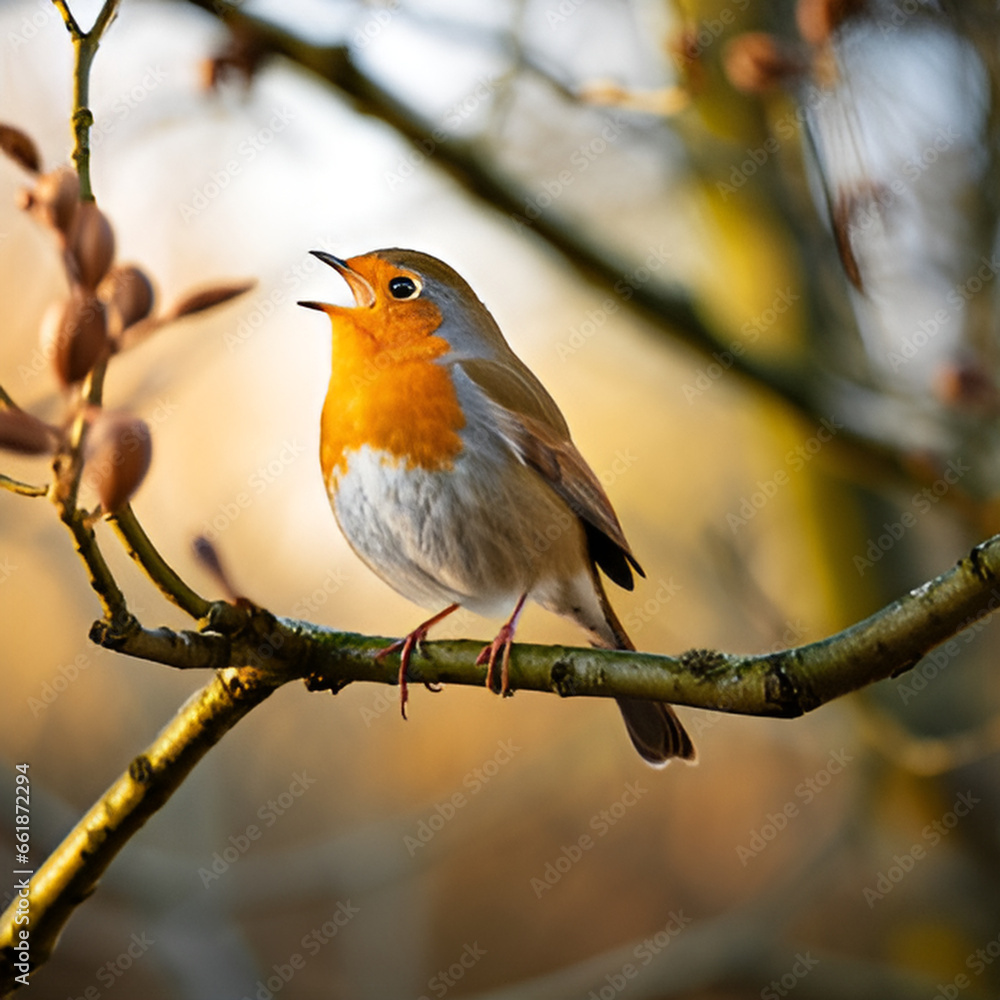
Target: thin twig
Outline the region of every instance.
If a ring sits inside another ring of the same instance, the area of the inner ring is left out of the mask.
[[[72,38],[76,40],[83,37],[84,33],[69,8],[65,0],[53,0],[54,5],[60,13]]]
[[[483,143],[451,135],[440,141],[435,126],[358,68],[347,45],[327,46],[313,43],[235,5],[221,5],[214,0],[188,0],[253,40],[261,50],[284,56],[333,85],[362,113],[378,118],[424,155],[429,141],[433,147],[432,164],[485,204],[507,216],[513,229],[534,233],[562,254],[567,262],[581,274],[613,294],[636,264],[604,241],[595,240],[591,231],[563,213],[540,213],[529,221],[523,213],[535,194],[498,165],[496,152]],[[853,457],[869,460],[884,479],[910,484],[913,475],[896,448],[863,426],[850,423],[850,401],[858,388],[809,358],[775,363],[758,357],[751,351],[731,351],[733,337],[707,323],[696,300],[678,284],[666,286],[650,281],[631,286],[627,300],[616,298],[623,310],[639,314],[664,335],[692,348],[715,365],[722,353],[728,370],[744,378],[814,424],[830,416],[833,409],[846,410],[845,425],[838,433],[838,447],[849,449]]]
[[[100,601],[105,620],[120,628],[132,617],[127,607],[127,602],[97,544],[93,529],[81,512],[59,505],[61,519],[69,529],[73,537],[75,549],[87,568],[91,586]]]
[[[338,690],[355,679],[396,684],[396,657],[376,658],[388,640],[337,632],[247,608],[244,627],[232,635],[144,629],[128,617],[121,628],[99,622],[91,633],[95,641],[124,653],[181,667],[219,667],[225,659],[236,666],[222,670],[175,718],[146,753],[139,756],[32,879],[33,956],[45,958],[63,925],[128,839],[173,793],[196,762],[240,719],[284,682],[305,676],[311,688]],[[674,658],[633,652],[518,645],[511,659],[511,687],[555,692],[564,696],[645,697],[734,713],[794,717],[861,687],[912,668],[931,649],[1000,606],[1000,539],[999,535],[978,546],[955,567],[862,622],[821,642],[765,655],[739,656],[698,649]],[[420,680],[482,685],[486,667],[475,664],[480,642],[428,642],[414,667]],[[16,929],[13,906],[0,919],[0,949],[10,946]],[[83,545],[80,554],[87,560],[101,557],[98,550]],[[0,991],[12,985],[0,979]]]
[[[75,512],[84,462],[84,448],[91,413],[102,406],[103,387],[107,366],[107,358],[102,358],[88,374],[83,386],[83,398],[87,405],[80,406],[71,426],[65,449],[56,456],[55,467],[57,483],[56,499],[62,513],[63,508],[70,513]]]
[[[80,200],[85,201],[94,201],[90,178],[90,150],[89,139],[90,129],[93,124],[93,115],[89,107],[89,80],[92,61],[98,49],[101,38],[117,12],[120,0],[106,0],[93,25],[89,31],[84,33],[64,0],[52,0],[62,16],[73,42],[75,53],[74,86],[72,120],[74,136],[74,146],[72,157],[78,173],[80,185]]]
[[[23,482],[12,478],[4,474],[0,474],[0,487],[16,494],[32,497],[39,497],[46,496],[49,491],[49,486],[39,486]]]
[[[130,505],[109,516],[108,520],[119,536],[128,553],[156,585],[165,597],[197,620],[207,617],[212,607],[211,603],[196,593],[172,568],[155,547],[136,517]]]

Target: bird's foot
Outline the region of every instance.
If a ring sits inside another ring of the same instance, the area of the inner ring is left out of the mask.
[[[492,642],[483,648],[476,660],[476,666],[487,662],[486,686],[490,691],[495,690],[494,679],[496,662],[502,650],[500,678],[500,695],[505,698],[509,692],[509,666],[512,642],[516,631],[518,620],[523,609],[527,594],[522,594],[517,603],[511,616],[501,628]]]
[[[408,679],[410,662],[415,649],[419,649],[431,628],[459,608],[459,604],[452,604],[420,625],[405,637],[378,651],[374,656],[378,661],[395,652],[400,652],[400,663],[398,677],[398,682],[400,689],[400,705],[402,717],[406,719],[406,704],[408,700]],[[424,681],[425,687],[434,692],[441,691],[441,685]]]

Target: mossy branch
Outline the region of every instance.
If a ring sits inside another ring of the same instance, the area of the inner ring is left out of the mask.
[[[1000,534],[978,546],[949,571],[834,636],[807,645],[764,654],[733,654],[710,650],[692,650],[676,656],[638,652],[515,643],[510,662],[510,689],[552,692],[565,697],[637,697],[738,714],[795,718],[839,697],[909,670],[934,648],[1000,607]],[[173,637],[191,636],[227,643],[229,662],[249,664],[284,681],[304,678],[310,688],[339,690],[351,682],[397,683],[398,656],[376,657],[393,639],[343,632],[254,609],[248,612],[241,629],[230,637],[214,631],[195,633],[156,632]],[[458,640],[425,642],[411,664],[413,680],[444,684],[484,685],[487,667],[475,663],[483,642]],[[118,652],[181,667],[202,666],[185,653],[185,661],[176,663],[168,645],[153,646],[149,633],[133,632],[92,636]]]
[[[75,909],[93,892],[100,876],[136,831],[170,798],[196,764],[236,723],[274,690],[274,685],[260,681],[252,670],[223,670],[185,704],[170,723],[144,752],[139,754],[79,822],[29,881],[30,952],[33,971],[50,957],[63,928]],[[16,986],[12,955],[16,932],[13,906],[0,919],[0,994],[7,996]]]
[[[252,709],[289,680],[304,680],[309,689],[338,691],[351,682],[397,683],[398,656],[377,657],[391,640],[340,632],[272,614],[245,601],[213,604],[195,593],[163,559],[127,505],[109,519],[124,545],[165,596],[199,622],[199,630],[147,629],[132,614],[94,535],[91,517],[76,508],[86,422],[81,413],[56,461],[54,486],[43,489],[2,477],[0,486],[29,496],[48,494],[71,533],[103,612],[90,637],[105,648],[180,669],[211,669],[216,673],[81,820],[30,881],[32,972],[49,956],[63,927],[128,840],[169,798],[203,756]],[[646,653],[532,645],[516,645],[510,662],[510,688],[571,696],[648,698],[728,713],[794,717],[872,683],[907,671],[931,650],[1000,606],[1000,535],[978,546],[952,569],[856,625],[822,641],[780,652],[745,656],[695,649],[674,658]],[[310,49],[296,39],[271,38],[272,50],[298,44],[297,56],[414,140],[424,126],[356,70],[345,49]],[[63,0],[54,0],[72,36],[77,56],[73,120],[76,161],[83,199],[90,199],[88,72],[99,42],[117,10],[118,0],[106,0],[91,30],[83,33]],[[413,679],[430,683],[483,685],[487,668],[475,662],[482,646],[478,641],[428,642],[412,662]],[[517,205],[517,193],[485,169],[480,151],[454,140],[443,158],[457,175],[506,211]],[[650,300],[645,307],[680,328],[704,348],[715,342],[685,298]],[[16,931],[14,907],[0,916],[0,994],[17,987],[12,957]],[[588,269],[608,277],[614,269],[553,222],[544,235],[580,259]],[[782,373],[756,372],[792,402],[807,410],[809,402]],[[100,406],[104,362],[92,372],[83,394],[91,407]]]
[[[37,872],[30,883],[33,962],[44,960],[69,917],[134,832],[166,802],[200,758],[248,712],[284,683],[303,678],[310,689],[338,691],[354,680],[396,684],[399,658],[375,656],[390,640],[330,630],[307,622],[278,617],[245,603],[218,614],[214,604],[202,632],[144,628],[129,615],[96,623],[90,638],[111,650],[184,669],[217,669],[212,681],[188,702],[149,748],[139,755]],[[752,715],[795,717],[859,688],[910,669],[928,652],[1000,606],[1000,535],[977,546],[953,568],[861,622],[825,640],[781,652],[744,656],[697,649],[675,657],[646,653],[518,644],[511,657],[510,689],[549,691],[563,696],[644,697],[712,710]],[[465,640],[427,643],[414,661],[414,679],[447,684],[483,685],[486,667],[475,663],[482,643]],[[0,917],[1,993],[15,987],[11,958],[16,912],[12,907]],[[87,561],[100,553],[88,530],[76,534],[80,556]],[[89,564],[92,585],[99,591],[108,581],[104,570]],[[113,593],[101,595],[105,609],[117,606]]]

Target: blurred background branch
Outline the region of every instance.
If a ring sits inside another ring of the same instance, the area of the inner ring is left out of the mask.
[[[142,747],[197,680],[187,671],[136,671],[109,649],[196,669],[247,660],[266,688],[321,649],[312,683],[394,679],[391,665],[371,666],[378,633],[410,628],[413,611],[365,577],[335,534],[312,461],[326,355],[286,305],[323,289],[304,252],[317,244],[339,254],[395,243],[431,250],[470,276],[515,346],[553,389],[614,501],[651,578],[619,606],[644,650],[748,650],[643,660],[636,684],[728,710],[688,714],[702,765],[637,779],[593,699],[493,701],[456,683],[446,698],[425,697],[405,727],[384,684],[348,684],[335,702],[281,695],[269,701],[267,725],[237,727],[108,869],[83,921],[71,921],[38,989],[152,998],[253,995],[286,968],[304,995],[367,997],[429,994],[576,995],[610,989],[630,961],[642,969],[628,994],[712,997],[994,995],[998,862],[997,687],[990,614],[995,540],[927,587],[923,583],[997,530],[997,13],[993,4],[720,0],[454,3],[124,3],[113,26],[118,58],[98,61],[89,97],[101,211],[79,214],[74,172],[40,167],[44,149],[65,158],[65,28],[55,9],[18,1],[3,10],[5,118],[4,201],[25,206],[56,243],[51,255],[13,208],[0,221],[0,254],[12,329],[1,345],[0,435],[10,451],[0,502],[20,504],[0,525],[6,699],[0,754],[32,762],[35,842],[50,854],[120,768],[124,747]],[[521,688],[595,684],[602,662],[557,625],[528,616]],[[48,509],[8,494],[63,498],[77,544],[106,560],[106,618],[83,643],[91,615]],[[737,717],[723,680],[751,705],[800,709],[895,665],[909,670],[790,725]],[[480,682],[467,665],[478,643],[428,643],[421,676]],[[258,289],[227,281],[190,297],[176,290],[229,269],[262,276]],[[195,534],[226,555],[240,586],[190,551]],[[102,514],[149,580],[129,578],[130,560],[104,542]],[[143,817],[154,804],[123,777],[115,784]],[[486,626],[464,616],[442,635],[476,634]],[[159,289],[119,248],[153,262]],[[56,457],[54,485],[42,487],[39,462]],[[100,390],[105,355],[116,377]],[[671,935],[678,911],[694,921]]]

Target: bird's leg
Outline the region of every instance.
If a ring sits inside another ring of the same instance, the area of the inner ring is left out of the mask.
[[[501,628],[493,641],[482,650],[476,661],[477,666],[488,661],[486,684],[488,689],[493,690],[494,667],[501,649],[503,649],[500,693],[502,697],[507,695],[509,687],[509,666],[511,647],[517,624],[526,600],[527,593],[523,593],[519,599],[509,619]]]
[[[421,624],[404,638],[393,643],[377,652],[374,657],[379,660],[392,653],[400,651],[400,664],[398,678],[401,699],[400,704],[402,717],[406,719],[406,703],[408,699],[408,670],[413,651],[423,642],[431,628],[458,609],[460,604],[454,603]],[[440,690],[440,688],[424,682],[430,690]]]

